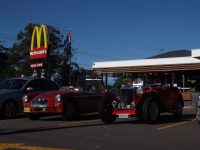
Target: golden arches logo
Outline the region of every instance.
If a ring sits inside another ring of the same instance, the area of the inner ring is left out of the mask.
[[[43,58],[47,57],[48,41],[48,31],[46,26],[44,25],[39,26],[41,27],[35,26],[32,34],[31,43],[30,55],[30,59],[36,59]],[[36,47],[34,47],[34,44],[36,44]],[[42,44],[43,42],[43,46]]]

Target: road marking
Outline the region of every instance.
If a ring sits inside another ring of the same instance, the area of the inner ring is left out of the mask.
[[[72,150],[70,149],[57,148],[45,147],[39,147],[27,146],[26,147],[24,143],[0,143],[0,150],[12,149],[27,150]]]
[[[73,121],[65,123],[58,124],[59,126],[70,125],[77,125],[83,123],[91,123],[96,122],[100,119],[98,119],[94,120],[82,121]]]
[[[4,122],[13,121],[14,119],[14,121],[18,120],[16,121],[24,119],[22,118],[15,118],[13,119],[4,119],[0,120],[0,122]]]
[[[162,130],[173,127],[177,126],[188,123],[188,122],[192,122],[196,120],[197,119],[193,119],[190,121],[185,121],[173,124],[161,127],[157,128],[157,130]]]

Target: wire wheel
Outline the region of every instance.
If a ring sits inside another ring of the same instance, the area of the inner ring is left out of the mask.
[[[151,97],[147,97],[144,102],[142,108],[142,115],[144,122],[149,123],[155,123],[158,119],[160,114],[159,107],[159,106],[156,100],[155,100]]]
[[[158,105],[155,101],[151,101],[150,105],[149,106],[149,114],[150,120],[153,120],[151,121],[157,120],[159,114],[159,110]]]
[[[99,105],[99,109],[98,107],[99,111],[99,114],[100,118],[104,123],[108,123],[108,124],[112,123],[116,120],[117,116],[116,115],[112,115],[112,106],[111,101],[106,99],[107,98],[103,98],[100,102]]]
[[[75,119],[78,115],[77,105],[73,102],[69,102],[65,105],[64,110],[63,119],[66,120],[66,119],[69,120]]]

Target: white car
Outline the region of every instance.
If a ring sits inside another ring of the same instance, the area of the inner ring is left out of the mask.
[[[196,108],[196,118],[199,124],[200,124],[200,95],[198,101],[197,99]]]

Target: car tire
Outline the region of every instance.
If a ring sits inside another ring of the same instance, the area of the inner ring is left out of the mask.
[[[40,116],[35,114],[30,114],[28,115],[30,120],[39,120],[40,118]]]
[[[3,118],[14,118],[15,117],[17,112],[17,108],[16,104],[12,101],[7,101],[3,106],[1,110],[1,114]]]
[[[142,117],[144,122],[147,123],[156,123],[156,122],[158,119],[160,114],[159,110],[159,106],[157,102],[157,101],[152,98],[146,98],[142,106]]]
[[[64,105],[63,120],[71,120],[75,119],[78,115],[78,108],[75,102],[68,102]]]
[[[113,123],[116,119],[117,117],[116,115],[112,115],[112,105],[110,100],[107,100],[105,97],[100,101],[98,110],[99,112],[100,119],[105,123],[109,124]]]
[[[177,119],[181,119],[182,118],[183,108],[182,101],[180,98],[177,102],[176,110],[173,114],[173,116]]]

